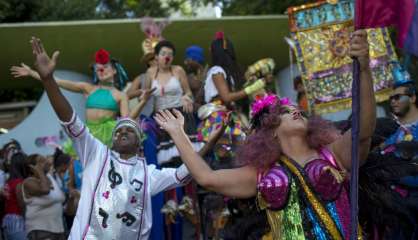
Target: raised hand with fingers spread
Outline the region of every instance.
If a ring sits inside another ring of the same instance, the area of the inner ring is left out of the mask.
[[[35,57],[35,66],[41,78],[41,80],[47,78],[52,77],[57,61],[58,55],[59,57],[59,52],[55,51],[52,56],[52,58],[50,58],[44,48],[42,43],[39,38],[32,37],[31,42],[33,53]]]
[[[169,110],[164,110],[157,113],[154,117],[154,118],[161,127],[162,128],[170,134],[174,134],[177,132],[184,132],[183,128],[184,126],[184,118],[180,111],[173,109],[171,113]]]
[[[121,91],[127,79],[127,75],[121,64],[112,58],[107,50],[101,49],[95,53],[94,73],[92,82],[77,81],[61,79],[52,76],[57,64],[59,52],[55,51],[50,58],[39,38],[32,37],[30,42],[32,46],[32,51],[35,57],[35,71],[28,66],[22,63],[21,66],[15,66],[11,67],[11,74],[15,77],[19,77],[30,76],[41,81],[53,79],[57,83],[59,87],[72,92],[83,94],[86,98],[86,118],[89,126],[94,135],[107,145],[111,145],[110,135],[114,125],[118,116],[125,117],[130,116],[127,95]],[[70,140],[64,144],[64,151],[75,157],[77,157]]]
[[[83,186],[80,196],[94,196],[90,198],[81,198],[78,207],[76,201],[68,204],[75,204],[66,211],[74,212],[76,206],[79,208],[70,234],[69,239],[80,239],[84,237],[91,239],[148,239],[152,223],[152,210],[145,202],[151,202],[151,196],[167,190],[181,186],[189,179],[187,167],[156,169],[155,165],[147,165],[146,160],[139,156],[143,133],[138,123],[130,118],[122,118],[112,126],[110,138],[112,147],[107,146],[91,133],[91,129],[87,126],[83,122],[72,109],[70,105],[60,90],[53,76],[53,72],[56,64],[56,55],[51,60],[46,53],[39,39],[33,38],[32,43],[37,68],[40,74],[42,83],[53,108],[61,121],[62,126],[71,140],[84,169],[83,180]],[[25,183],[25,191],[29,190],[31,196],[46,194],[53,189],[45,188],[40,189],[39,186],[48,186],[44,184],[36,184],[48,180],[42,170],[46,169],[46,164],[40,159],[37,165],[32,168],[35,174],[40,179],[28,187]],[[111,72],[112,68],[109,62],[102,71],[106,75]],[[78,193],[71,191],[71,199],[78,200]],[[148,95],[152,90],[144,93]],[[98,213],[97,216],[90,212]],[[121,195],[121,191],[127,193]]]
[[[16,78],[26,77],[29,76],[38,80],[40,80],[40,76],[39,75],[36,71],[32,69],[27,65],[25,63],[21,63],[21,66],[12,66],[10,69],[12,76]]]

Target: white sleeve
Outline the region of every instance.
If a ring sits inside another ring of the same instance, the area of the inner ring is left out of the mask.
[[[60,122],[68,136],[71,138],[74,148],[83,166],[83,170],[101,151],[106,150],[106,146],[98,140],[90,133],[88,129],[80,118],[76,115],[73,109],[73,116],[69,122]]]
[[[153,196],[163,191],[184,185],[190,181],[191,177],[187,168],[184,164],[177,168],[168,168],[156,169],[156,166],[152,164],[153,165],[148,165],[148,170],[150,178],[150,185],[151,195]]]
[[[215,97],[218,95],[218,91],[213,81],[213,75],[221,73],[224,77],[226,80],[227,76],[226,73],[222,67],[218,66],[214,66],[210,68],[207,74],[204,90],[205,90],[204,95],[205,93],[205,102],[208,103]]]
[[[218,66],[213,66],[209,71],[209,77],[211,77],[212,79],[213,75],[221,73],[224,76],[225,80],[227,76],[226,73],[222,67]]]

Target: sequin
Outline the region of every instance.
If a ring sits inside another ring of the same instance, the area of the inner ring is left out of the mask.
[[[336,222],[337,226],[341,233],[344,233],[344,230],[341,224],[338,213],[337,214],[337,209],[335,205],[335,203],[331,202],[329,203],[327,203],[326,206],[331,216],[334,220]]]
[[[301,189],[305,192],[306,196],[312,207],[314,212],[319,219],[325,226],[324,226],[332,238],[336,240],[343,239],[335,223],[327,211],[322,205],[310,188],[306,183],[304,178],[299,171],[290,161],[290,160],[283,156],[281,159],[281,162],[288,167],[288,168],[295,176],[299,181]]]
[[[288,204],[284,211],[282,222],[282,239],[287,240],[304,240],[305,236],[302,223],[302,218],[300,213],[302,210],[299,205],[297,193],[298,189],[295,182],[292,180],[291,186],[289,200]]]
[[[267,210],[268,220],[272,230],[273,239],[293,240],[294,239],[315,239],[319,240],[336,239],[349,239],[348,229],[349,219],[349,204],[345,188],[342,189],[338,198],[334,202],[322,203],[311,188],[308,176],[305,176],[304,170],[299,167],[289,159],[282,157],[281,164],[289,174],[290,189],[288,202],[284,209],[276,211],[269,208],[269,205],[263,197],[260,191],[257,196],[259,208]],[[360,234],[358,239],[362,239]],[[361,230],[359,227],[359,234]]]
[[[306,211],[310,221],[312,222],[313,228],[312,230],[317,240],[327,240],[326,234],[322,228],[321,229],[320,224],[314,214],[311,208],[309,207],[308,207],[304,210]]]
[[[296,44],[295,55],[307,93],[308,102],[317,114],[334,112],[350,108],[351,104],[352,61],[348,54],[350,35],[353,30],[353,1],[341,1],[334,5],[323,1],[296,7],[289,8],[289,22],[291,30],[291,35]],[[377,28],[375,29],[367,29],[370,52],[371,67],[376,99],[378,103],[387,100],[389,95],[388,91],[391,87],[394,79],[392,71],[393,66],[399,63],[387,28]]]

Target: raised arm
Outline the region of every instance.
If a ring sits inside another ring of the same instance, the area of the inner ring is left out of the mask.
[[[59,87],[61,87],[69,91],[85,94],[89,93],[93,87],[91,84],[82,82],[76,82],[69,80],[60,79],[56,78],[56,81]],[[12,75],[16,78],[29,76],[37,80],[41,81],[41,78],[38,72],[32,69],[27,65],[21,62],[21,66],[12,66],[10,70]]]
[[[256,169],[250,166],[240,167],[242,168],[219,170],[213,171],[198,154],[194,150],[190,141],[183,130],[184,119],[180,112],[176,110],[173,110],[175,117],[170,111],[166,110],[158,113],[155,118],[158,124],[169,133],[180,153],[181,158],[186,165],[193,178],[201,185],[209,190],[217,192],[230,197],[243,198],[248,198],[256,195],[257,173]]]
[[[371,138],[375,129],[376,121],[376,106],[373,87],[373,81],[369,64],[369,48],[367,40],[367,32],[364,30],[360,30],[353,33],[353,37],[350,44],[350,55],[353,57],[357,57],[360,63],[360,107],[361,105],[360,117],[359,148],[360,164],[362,164],[366,161],[371,142]],[[347,170],[351,170],[351,130],[349,130],[340,138],[338,140],[331,144],[331,148],[337,158]]]
[[[138,75],[132,82],[129,88],[126,92],[127,95],[129,99],[131,99],[136,97],[140,97],[142,93],[141,86],[141,76],[144,76],[142,75]],[[145,75],[144,77],[146,77]]]
[[[143,91],[139,98],[139,103],[130,110],[130,115],[129,113],[130,118],[134,119],[138,117],[145,105],[149,99],[151,95],[156,89],[157,88],[152,88],[154,89],[147,89],[143,90]]]
[[[220,98],[226,103],[228,103],[236,101],[245,98],[250,95],[259,90],[263,89],[265,86],[265,82],[261,79],[256,81],[256,82],[249,86],[239,91],[234,92],[230,91],[226,80],[224,74],[220,73],[217,73],[212,75],[212,79],[215,86],[218,91]]]
[[[52,106],[67,134],[72,138],[74,147],[85,168],[87,163],[93,159],[92,155],[97,155],[100,150],[101,154],[106,149],[103,144],[93,137],[89,132],[82,121],[77,117],[69,103],[60,90],[53,76],[58,56],[58,52],[54,52],[52,59],[49,58],[40,40],[33,37],[31,41],[33,53],[35,57],[35,65],[40,76],[42,84],[46,92]]]
[[[30,196],[40,196],[49,194],[51,187],[51,186],[47,177],[45,173],[45,166],[47,162],[46,158],[41,156],[39,156],[36,162],[35,166],[30,165],[32,171],[36,178],[28,178],[23,182],[24,186],[25,193]]]
[[[53,53],[52,59],[50,59],[45,50],[39,38],[32,37],[31,41],[32,47],[33,52],[35,57],[35,64],[38,73],[40,77],[40,80],[47,94],[51,104],[59,119],[63,122],[68,122],[71,120],[73,113],[72,107],[67,100],[63,95],[60,90],[53,76],[53,73],[55,69],[56,63],[59,53],[57,51]]]

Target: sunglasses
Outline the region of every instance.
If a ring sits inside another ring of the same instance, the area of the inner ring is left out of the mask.
[[[295,112],[299,112],[304,118],[308,118],[308,116],[306,112],[304,111],[299,110],[301,109],[295,108],[290,108],[286,106],[280,108],[280,114],[293,114]]]
[[[410,97],[410,95],[406,94],[397,94],[393,95],[389,97],[389,101],[394,101],[392,100],[398,101],[402,99],[405,99]]]

